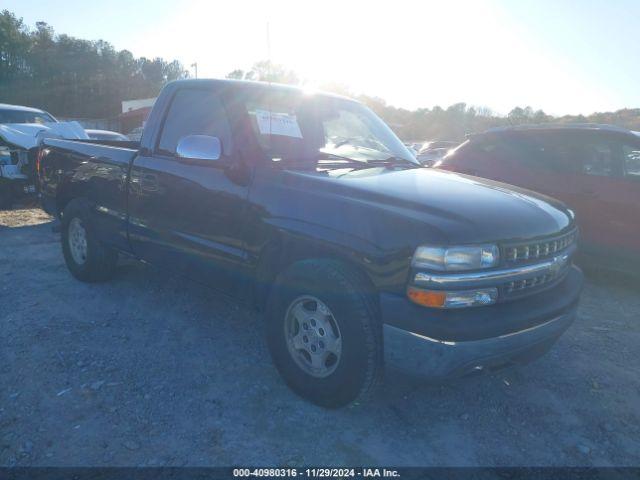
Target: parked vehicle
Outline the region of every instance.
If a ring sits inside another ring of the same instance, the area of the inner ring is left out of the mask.
[[[471,136],[468,141],[442,160],[439,168],[470,174],[503,182],[540,192],[565,202],[576,214],[581,233],[581,252],[608,268],[636,272],[640,269],[640,137],[625,129],[607,125],[577,124],[510,127],[490,130],[482,134]]]
[[[415,148],[413,143],[403,143],[403,144],[412,155],[413,157],[417,157],[418,153],[418,150]]]
[[[0,104],[0,208],[9,208],[14,201],[28,195],[35,193],[35,168],[37,147],[42,138],[46,136],[53,136],[69,138],[87,138],[81,126],[75,122],[59,122],[47,112],[33,108],[13,105]]]
[[[0,104],[0,124],[18,124],[37,123],[41,124],[48,123],[55,123],[57,121],[52,115],[45,111],[29,107],[5,104]]]
[[[405,147],[416,157],[423,146],[425,142],[404,142]]]
[[[40,165],[40,181],[44,209],[61,217],[62,249],[69,271],[79,280],[93,282],[110,278],[120,252],[203,281],[265,310],[268,345],[276,367],[294,391],[317,404],[334,408],[364,397],[379,381],[383,364],[435,378],[456,376],[528,361],[544,353],[574,320],[583,274],[571,264],[577,234],[571,213],[559,202],[498,183],[420,167],[393,132],[369,109],[353,100],[327,94],[308,94],[292,87],[228,80],[183,80],[166,85],[152,110],[139,146],[120,148],[79,141],[46,140]]]
[[[424,166],[431,167],[439,160],[445,156],[449,151],[451,149],[455,148],[458,144],[457,142],[447,141],[431,141],[429,142],[425,142],[418,151],[417,158],[420,163]]]
[[[104,130],[88,129],[84,129],[90,139],[97,140],[127,141],[131,140],[126,136],[120,133],[112,131]]]
[[[136,127],[127,135],[128,139],[132,141],[138,141],[138,143],[141,139],[142,134],[143,130],[143,127]]]

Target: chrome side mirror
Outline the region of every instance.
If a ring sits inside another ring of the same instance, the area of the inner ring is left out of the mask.
[[[176,151],[176,155],[181,158],[187,159],[206,160],[210,160],[214,161],[220,159],[222,152],[222,147],[220,139],[216,137],[204,135],[188,135],[180,139],[177,145]]]

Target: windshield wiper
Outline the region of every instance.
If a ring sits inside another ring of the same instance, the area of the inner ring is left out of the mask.
[[[322,152],[315,157],[317,164],[323,167],[332,168],[354,168],[359,169],[381,167],[407,167],[416,168],[421,167],[421,165],[401,157],[392,156],[385,159],[376,159],[360,160],[334,154]],[[319,162],[324,159],[329,160],[338,160],[334,162]]]
[[[387,158],[380,160],[367,160],[367,164],[368,163],[375,165],[391,167],[398,166],[409,167],[416,168],[422,166],[416,162],[400,157],[395,156],[391,156]]]
[[[353,139],[354,138],[348,138],[341,141],[334,145],[333,144],[333,149],[336,149],[340,147],[345,145],[350,144]]]
[[[348,157],[335,154],[331,153],[321,152],[316,155],[315,155],[314,159],[317,161],[324,159],[332,159],[343,160],[350,163],[365,163],[365,161],[355,159]]]
[[[333,160],[328,159],[323,161],[321,160],[316,162],[316,166],[320,168],[333,169],[339,169],[343,168],[354,169],[359,169],[374,168],[380,166],[378,165],[368,164],[368,162],[355,160],[351,159],[342,158]]]

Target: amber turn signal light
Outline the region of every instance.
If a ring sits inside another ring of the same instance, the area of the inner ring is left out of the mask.
[[[415,303],[422,306],[442,308],[444,306],[446,299],[446,292],[425,290],[413,287],[409,287],[407,291],[407,297]]]
[[[498,292],[497,288],[486,288],[474,290],[449,291],[429,290],[422,289],[411,286],[407,290],[407,295],[410,300],[419,305],[427,307],[440,308],[459,308],[483,306],[494,304],[498,298]]]

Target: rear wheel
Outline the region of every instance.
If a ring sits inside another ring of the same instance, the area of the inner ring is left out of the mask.
[[[310,260],[296,263],[277,279],[267,307],[267,331],[269,348],[275,365],[289,386],[298,394],[314,403],[326,407],[335,408],[366,399],[379,383],[382,370],[382,341],[376,306],[370,293],[358,276],[346,266],[338,262],[321,260]]]
[[[61,232],[62,249],[66,264],[72,275],[83,282],[96,282],[108,280],[113,275],[117,261],[118,255],[116,251],[104,245],[97,237],[90,221],[89,210],[87,203],[81,199],[71,201],[65,208],[62,215]]]

